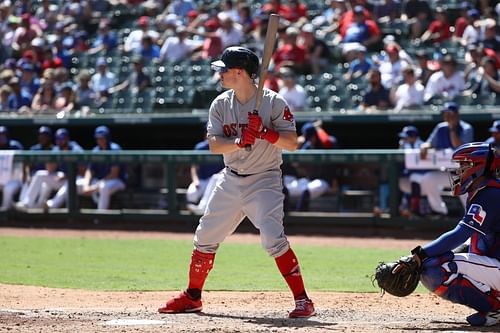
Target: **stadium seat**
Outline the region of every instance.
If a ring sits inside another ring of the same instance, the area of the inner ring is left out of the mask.
[[[152,112],[152,108],[153,102],[155,98],[155,90],[153,89],[147,89],[147,90],[139,92],[133,99],[133,109],[135,113],[148,113]]]

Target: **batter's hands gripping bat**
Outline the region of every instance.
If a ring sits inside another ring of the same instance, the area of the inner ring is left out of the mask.
[[[269,65],[273,52],[276,40],[280,16],[276,14],[270,14],[265,40],[263,55],[260,70],[259,80],[256,95],[255,103],[255,107],[252,113],[257,115],[259,110],[263,92],[264,85]],[[252,148],[251,145],[246,145],[245,149],[250,152]]]

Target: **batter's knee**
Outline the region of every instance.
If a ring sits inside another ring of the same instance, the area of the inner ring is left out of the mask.
[[[200,224],[197,229],[195,233],[194,240],[194,247],[199,251],[205,253],[216,253],[220,243],[216,242],[214,242],[212,237],[208,233],[213,231],[211,230],[207,230],[203,229],[201,224]]]
[[[288,240],[284,237],[272,242],[265,242],[261,239],[262,243],[261,241],[262,246],[271,257],[275,258],[280,256],[287,252],[290,247],[289,244]]]

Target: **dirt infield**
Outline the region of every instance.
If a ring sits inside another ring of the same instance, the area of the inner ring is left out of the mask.
[[[178,291],[160,292],[100,292],[70,289],[60,289],[0,284],[0,332],[197,332],[410,332],[434,332],[438,331],[457,332],[500,332],[500,327],[473,329],[467,325],[464,318],[473,311],[465,307],[452,304],[430,294],[418,294],[403,298],[371,293],[347,293],[313,292],[311,296],[317,307],[317,315],[307,320],[287,319],[287,313],[293,306],[289,293],[278,292],[205,292],[204,297],[204,312],[200,314],[172,315],[161,315],[156,312],[157,307],[165,300],[175,295]],[[191,239],[192,235],[182,234],[121,232],[9,229],[0,229],[0,235],[102,238],[118,238]],[[382,239],[367,239],[318,237],[290,237],[292,244],[315,244],[319,245],[406,248],[421,242],[419,240],[405,241]],[[227,242],[259,242],[258,237],[254,235],[233,235]]]

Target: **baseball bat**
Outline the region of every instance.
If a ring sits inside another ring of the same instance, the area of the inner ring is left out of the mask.
[[[260,106],[263,93],[264,85],[269,65],[273,52],[276,40],[280,16],[276,14],[271,14],[269,18],[265,40],[262,61],[260,70],[259,79],[258,85],[256,93],[255,106],[252,114],[258,114]],[[251,145],[246,145],[245,149],[250,152],[252,148]]]

